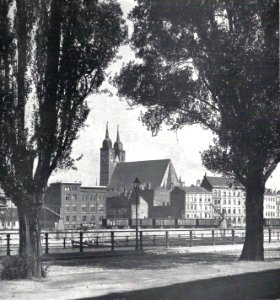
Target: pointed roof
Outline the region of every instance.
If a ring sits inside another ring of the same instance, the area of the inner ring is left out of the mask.
[[[142,184],[148,184],[152,187],[161,187],[165,175],[171,162],[171,159],[163,159],[161,160],[140,161],[132,162],[124,162],[118,163],[113,173],[109,183],[107,187],[110,188],[114,188],[126,186],[132,186],[134,181],[137,176]]]
[[[108,123],[107,121],[106,126],[105,139],[104,139],[102,144],[102,148],[107,149],[111,149],[112,147],[112,142],[110,138],[109,139]]]
[[[238,187],[242,188],[243,186],[239,181],[234,178],[222,177],[217,177],[205,176],[205,178],[209,183],[212,187],[213,188],[225,188],[234,187]]]
[[[119,130],[119,124],[117,127],[117,133],[116,142],[114,144],[114,148],[119,150],[123,150],[123,145],[120,139]]]
[[[184,191],[185,193],[190,194],[200,194],[198,193],[204,194],[208,194],[212,193],[208,190],[202,187],[193,186],[190,186],[186,187],[177,187],[180,189]]]

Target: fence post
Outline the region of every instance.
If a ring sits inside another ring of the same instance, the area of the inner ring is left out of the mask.
[[[66,237],[64,237],[63,240],[63,247],[65,250],[66,246]]]
[[[212,244],[214,247],[215,243],[215,232],[216,231],[212,230]]]
[[[45,233],[45,254],[48,254],[49,253],[48,244],[48,233]]]
[[[144,249],[143,248],[143,243],[142,245],[143,241],[143,233],[144,232],[140,231],[140,250]]]
[[[269,235],[269,243],[271,243],[271,228],[268,229]]]
[[[96,240],[96,247],[100,246],[99,245],[99,237],[97,235]]]
[[[8,234],[6,235],[7,239],[7,256],[10,256],[10,234]]]
[[[83,232],[81,232],[79,233],[80,237],[80,251],[82,254],[83,250]]]
[[[114,233],[112,230],[111,235],[111,251],[114,251]]]
[[[189,233],[190,233],[190,247],[194,246],[193,245],[193,233],[191,229]]]
[[[126,247],[128,247],[128,238],[130,237],[126,236]]]
[[[233,228],[232,233],[232,244],[235,244],[235,232]]]
[[[169,246],[169,234],[167,230],[166,232],[166,248],[170,247]]]

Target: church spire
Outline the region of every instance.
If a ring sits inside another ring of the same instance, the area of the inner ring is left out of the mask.
[[[109,135],[108,126],[108,121],[106,124],[106,128],[105,139],[109,139]]]
[[[106,127],[105,140],[104,138],[103,143],[102,145],[104,149],[111,149],[112,147],[112,142],[110,138],[109,137],[108,122],[106,123]]]
[[[118,124],[117,128],[117,132],[116,143],[115,141],[114,146],[115,150],[123,150],[123,145],[121,141],[120,141],[119,126]]]
[[[117,125],[117,136],[116,141],[119,142],[120,142],[119,129],[119,125]]]

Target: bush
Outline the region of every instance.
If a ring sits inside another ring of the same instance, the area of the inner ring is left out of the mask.
[[[12,257],[7,257],[2,259],[2,263],[1,278],[3,280],[22,279],[26,279],[28,275],[28,263],[26,260],[19,256],[10,256]]]

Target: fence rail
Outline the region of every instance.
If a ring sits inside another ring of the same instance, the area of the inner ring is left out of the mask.
[[[115,230],[110,230],[81,231],[47,232],[42,232],[41,239],[42,250],[43,254],[58,253],[101,251],[107,250],[111,251],[134,248],[136,247],[136,234],[135,230]],[[145,248],[161,246],[162,247],[169,247],[186,246],[190,247],[200,245],[212,245],[235,244],[240,244],[244,242],[245,234],[245,229],[229,229],[225,230],[213,229],[139,229],[138,238],[139,249],[141,250]],[[0,256],[18,255],[19,241],[19,237],[18,233],[8,233],[0,232]],[[270,243],[280,241],[280,228],[275,228],[271,229],[264,229],[264,240]]]

